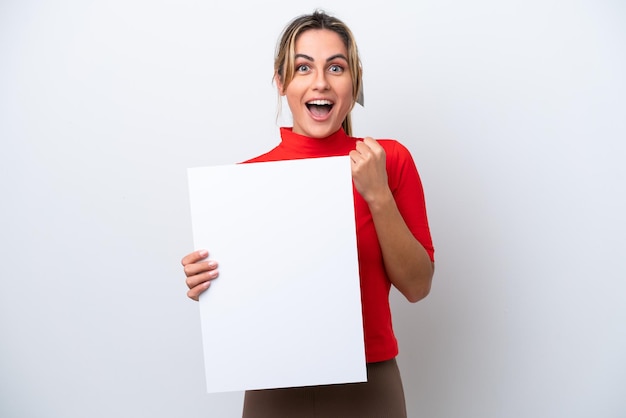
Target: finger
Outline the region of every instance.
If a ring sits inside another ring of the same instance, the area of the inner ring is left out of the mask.
[[[212,270],[210,271],[204,272],[196,275],[190,276],[186,278],[186,284],[189,289],[192,289],[198,286],[209,282],[213,280],[219,276],[218,270]]]
[[[187,292],[187,296],[192,299],[198,302],[200,294],[207,290],[208,289],[210,285],[210,281],[208,281],[191,289]]]
[[[191,264],[185,265],[183,269],[186,276],[189,277],[203,272],[217,269],[218,265],[216,261],[212,260],[206,261],[201,261]]]
[[[352,159],[356,162],[366,160],[372,155],[372,151],[369,146],[365,142],[361,140],[357,140],[355,145],[355,149],[351,151],[352,155],[351,154]]]
[[[351,162],[355,164],[361,161],[363,158],[361,154],[361,153],[356,150],[353,150],[349,152],[349,156],[351,160]]]
[[[205,249],[201,249],[188,254],[182,258],[181,263],[184,266],[188,264],[194,263],[207,257],[208,257],[208,251]]]
[[[362,155],[367,155],[367,154],[370,150],[369,146],[363,141],[357,141],[356,146],[356,151]]]
[[[385,153],[384,149],[380,144],[380,143],[371,137],[365,137],[362,143],[368,147],[368,151],[372,153],[377,156],[381,156]]]
[[[371,137],[366,137],[363,139],[363,143],[369,146],[370,148],[373,147],[379,146],[378,142],[373,138]]]
[[[356,151],[360,154],[366,159],[375,158],[379,158],[384,155],[384,149],[377,141],[370,137],[366,137],[363,141],[358,141],[356,145]]]

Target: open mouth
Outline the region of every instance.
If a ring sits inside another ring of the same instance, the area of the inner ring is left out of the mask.
[[[306,103],[307,108],[314,117],[324,117],[328,115],[333,107],[334,103],[328,100],[313,100]]]

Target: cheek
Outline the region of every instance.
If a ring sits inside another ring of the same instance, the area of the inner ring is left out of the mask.
[[[302,96],[303,90],[302,86],[296,81],[294,79],[289,85],[284,92],[285,95],[290,102],[295,101],[299,101]]]
[[[341,84],[338,87],[338,91],[342,92],[340,93],[343,99],[346,100],[352,101],[353,94],[352,93],[352,80],[348,78],[347,80],[342,80]]]
[[[352,90],[352,85],[351,80],[350,82],[341,86],[341,90],[336,91],[340,94],[342,101],[342,107],[347,108],[349,108],[348,109],[352,107],[353,97]]]

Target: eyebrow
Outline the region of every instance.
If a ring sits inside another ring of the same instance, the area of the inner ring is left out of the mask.
[[[329,62],[335,59],[340,58],[348,62],[348,61],[347,57],[340,53],[338,54],[333,55],[326,59],[326,62]],[[311,57],[305,54],[295,54],[294,58],[303,58],[312,62],[316,61]]]

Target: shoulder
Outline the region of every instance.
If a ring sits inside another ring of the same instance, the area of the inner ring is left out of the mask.
[[[389,176],[390,184],[395,184],[397,185],[403,182],[412,182],[412,179],[419,181],[419,174],[413,156],[407,147],[402,143],[395,139],[377,139],[377,141],[383,148],[386,154],[387,172]]]
[[[280,160],[285,158],[281,154],[278,146],[265,153],[249,159],[242,161],[241,163],[246,163],[267,162]]]

